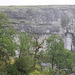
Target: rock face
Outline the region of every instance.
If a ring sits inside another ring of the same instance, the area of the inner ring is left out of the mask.
[[[42,36],[42,40],[44,38],[46,38],[52,34],[54,34],[62,36],[65,43],[65,48],[69,49],[70,50],[75,50],[75,6],[33,6],[35,7],[31,6],[16,6],[18,7],[14,6],[10,6],[8,7],[0,7],[0,12],[2,12],[6,13],[8,17],[10,20],[11,22],[12,20],[12,25],[13,25],[18,28],[19,28],[20,31],[26,31],[28,33],[34,33],[39,35],[41,39]]]

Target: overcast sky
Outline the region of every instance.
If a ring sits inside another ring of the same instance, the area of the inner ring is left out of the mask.
[[[67,4],[71,5],[75,5],[75,0],[0,0],[0,5],[69,5]]]

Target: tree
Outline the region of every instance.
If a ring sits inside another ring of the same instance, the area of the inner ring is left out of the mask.
[[[33,60],[31,55],[29,54],[31,45],[31,39],[27,33],[23,32],[22,31],[19,35],[19,44],[18,48],[19,54],[19,58],[16,59],[15,63],[17,67],[18,71],[22,72],[20,73],[22,74],[26,74],[27,75],[31,69],[32,68]]]
[[[10,22],[5,14],[0,12],[0,62],[3,62],[4,64],[1,64],[0,67],[5,64],[5,65],[6,67],[8,62],[6,61],[10,61],[10,56],[14,53],[16,45],[17,44],[13,42],[13,39],[15,35],[15,28],[10,25]],[[10,66],[10,63],[9,64]]]
[[[57,57],[56,58],[57,52],[58,54],[60,50],[60,54],[61,53],[64,47],[64,43],[61,37],[53,35],[51,36],[47,39],[47,45],[48,43],[47,49],[48,53],[51,57],[52,70],[53,68],[54,63],[55,65],[55,60]]]
[[[72,54],[71,51],[65,49],[64,47],[64,43],[61,37],[56,35],[51,35],[47,40],[47,54],[50,56],[52,67],[53,70],[53,66],[56,65],[59,70],[62,69],[71,69],[72,67],[73,62],[72,58]],[[68,66],[69,66],[69,67],[68,68]]]
[[[40,48],[43,48],[42,45],[44,43],[44,39],[40,44],[38,40],[39,38],[39,36],[34,36],[35,41],[34,42],[34,48],[35,46],[34,55],[34,62],[33,66],[34,68],[37,62],[36,60],[37,58],[37,53],[38,53]]]

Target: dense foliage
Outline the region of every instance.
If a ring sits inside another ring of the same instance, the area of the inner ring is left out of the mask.
[[[73,63],[73,56],[71,51],[64,48],[64,43],[61,37],[59,36],[54,35],[50,36],[47,40],[47,45],[48,43],[47,48],[47,53],[50,57],[52,65],[52,70],[54,66],[58,67],[56,68],[60,70],[61,69],[65,69],[63,70],[67,69],[68,71],[72,71]]]
[[[75,64],[75,58],[74,60],[75,53],[68,50],[64,48],[64,43],[61,37],[56,35],[51,35],[47,40],[46,38],[47,44],[47,50],[44,51],[43,48],[44,39],[40,44],[39,41],[39,36],[36,35],[36,36],[32,34],[28,34],[25,32],[17,32],[17,28],[16,30],[14,26],[11,26],[11,22],[9,21],[7,17],[4,13],[0,13],[0,75],[54,75],[58,74],[57,75],[61,75],[60,72],[61,70],[63,75],[66,75],[66,73],[70,73],[73,71],[73,61]],[[45,70],[41,64],[42,62],[47,63],[49,63],[53,66],[50,66],[47,68]],[[18,51],[17,53],[19,54],[16,54],[16,49]],[[41,51],[39,50],[41,47]],[[16,40],[17,38],[17,42]],[[55,67],[57,68],[54,68]],[[67,69],[67,72],[66,71]],[[58,73],[59,71],[59,74]]]

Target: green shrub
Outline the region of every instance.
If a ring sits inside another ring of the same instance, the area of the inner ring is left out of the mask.
[[[64,71],[62,71],[62,75],[66,75],[66,72]]]
[[[49,75],[51,75],[52,69],[52,67],[49,67]]]
[[[35,72],[28,74],[31,75],[41,75],[39,71],[35,70]]]
[[[8,69],[8,73],[10,73],[12,75],[19,75],[20,72],[18,71],[15,65],[13,66],[12,64]]]

